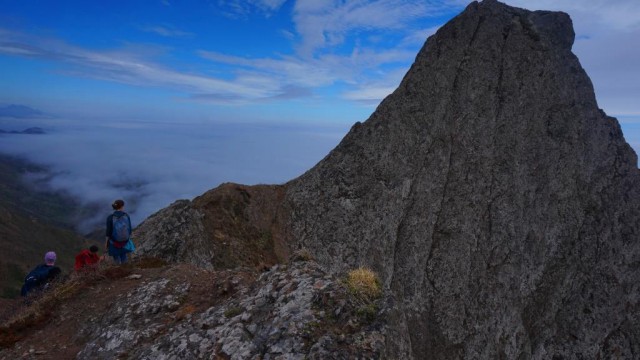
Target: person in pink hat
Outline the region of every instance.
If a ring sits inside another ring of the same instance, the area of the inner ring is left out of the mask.
[[[58,277],[61,273],[61,269],[54,265],[57,259],[56,252],[50,251],[44,255],[44,264],[41,264],[35,267],[25,278],[24,284],[21,290],[21,295],[25,296],[43,291],[48,285],[52,281]]]

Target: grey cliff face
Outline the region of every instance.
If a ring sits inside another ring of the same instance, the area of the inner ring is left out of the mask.
[[[360,265],[370,266],[382,276],[392,309],[386,353],[392,358],[422,359],[491,358],[525,359],[621,357],[640,358],[640,207],[637,157],[623,137],[617,121],[598,109],[591,83],[571,49],[574,37],[570,18],[565,13],[522,10],[488,0],[473,4],[429,38],[397,90],[384,100],[366,122],[355,124],[340,145],[310,171],[286,185],[292,241],[311,250],[321,263],[338,272]]]
[[[284,185],[247,187],[228,183],[189,202],[177,203],[149,218],[135,232],[143,254],[215,269],[268,265],[280,262],[296,248],[307,248],[326,271],[340,273],[358,266],[369,266],[379,274],[386,292],[384,357],[393,359],[551,359],[640,358],[640,182],[636,155],[625,141],[617,121],[598,108],[591,82],[571,49],[575,37],[569,16],[563,13],[517,9],[492,0],[469,4],[468,8],[429,38],[397,90],[385,99],[365,123],[357,123],[339,145],[312,170]]]

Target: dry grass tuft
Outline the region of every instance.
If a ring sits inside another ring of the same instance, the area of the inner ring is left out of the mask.
[[[360,300],[368,302],[374,301],[382,295],[382,291],[380,282],[376,274],[368,268],[360,267],[360,268],[350,271],[347,276],[346,283],[347,288],[351,294]]]
[[[28,330],[42,326],[51,318],[54,309],[63,301],[73,296],[86,286],[86,279],[82,276],[76,276],[64,282],[54,282],[49,289],[40,295],[32,296],[29,304],[25,305],[11,317],[0,328],[0,348],[12,346],[16,342],[23,338]]]

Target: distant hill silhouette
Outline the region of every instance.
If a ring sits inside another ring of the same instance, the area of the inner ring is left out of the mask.
[[[23,105],[11,104],[4,106],[0,107],[0,117],[4,117],[21,119],[28,118],[37,118],[48,117],[45,113],[39,110]]]
[[[9,131],[1,130],[0,128],[0,134],[4,133],[7,134],[27,134],[31,135],[36,134],[46,134],[45,130],[41,128],[37,127],[32,127],[26,129],[22,131]]]
[[[16,158],[0,154],[0,297],[11,297],[16,296],[26,273],[33,267],[43,261],[42,257],[46,251],[53,250],[57,252],[60,266],[66,271],[72,266],[75,253],[90,243],[73,230],[74,215],[79,209],[78,204],[68,197],[43,191],[38,191],[24,182],[22,177],[29,172],[42,172],[46,169]]]

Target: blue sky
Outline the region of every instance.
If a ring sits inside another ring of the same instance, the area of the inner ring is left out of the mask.
[[[7,73],[0,89],[0,102],[25,104],[64,116],[99,113],[106,116],[127,116],[130,111],[150,117],[172,120],[179,113],[185,121],[231,117],[248,121],[338,121],[351,123],[366,118],[374,105],[394,88],[428,35],[462,8],[456,3],[415,1],[338,2],[326,1],[267,1],[151,1],[131,2],[55,1],[2,1],[0,65]]]
[[[87,202],[108,204],[120,194],[136,200],[138,220],[178,198],[191,198],[225,181],[252,183],[283,183],[311,167],[338,143],[354,122],[366,120],[379,102],[397,86],[428,36],[468,5],[468,0],[320,0],[68,1],[0,0],[0,129],[21,130],[30,126],[42,126],[50,132],[45,137],[0,137],[0,152],[23,156],[47,166],[56,174],[47,184],[51,189],[67,191]],[[561,10],[571,14],[577,36],[573,49],[593,81],[600,108],[619,119],[628,142],[638,151],[640,136],[640,0],[513,0],[506,3],[530,9]],[[131,191],[112,175],[104,176],[114,164],[114,153],[129,157],[130,164],[121,176],[141,185]],[[21,116],[9,115],[8,109],[34,109]]]
[[[0,104],[24,104],[58,116],[96,118],[118,116],[173,121],[179,116],[182,121],[220,121],[353,122],[366,119],[376,104],[396,87],[428,35],[461,10],[469,2],[457,0],[313,0],[177,1],[165,0],[143,1],[0,1],[0,67],[4,76],[0,86]],[[553,1],[547,0],[531,1],[515,0],[508,3],[526,8],[564,10],[573,16],[578,37],[575,49],[594,81],[603,108],[613,115],[637,116],[638,75],[622,76],[615,69],[616,63],[628,62],[622,70],[637,70],[637,37],[640,24],[640,5],[634,0]]]

